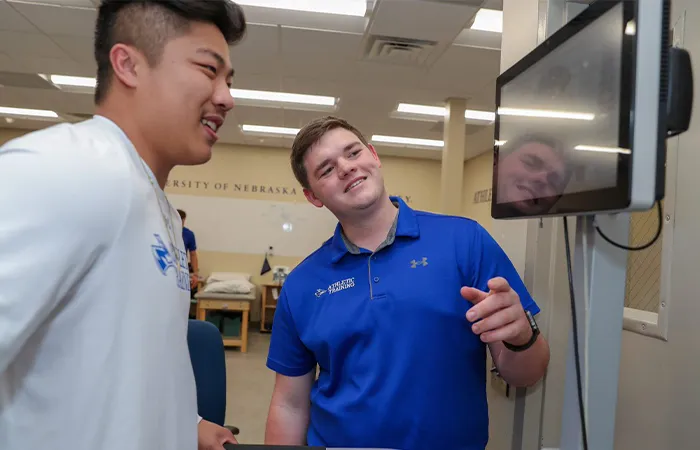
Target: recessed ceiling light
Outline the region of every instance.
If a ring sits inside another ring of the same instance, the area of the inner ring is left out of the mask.
[[[33,118],[59,118],[58,114],[55,111],[36,109],[16,108],[12,107],[0,107],[0,115],[6,115],[22,117]]]
[[[486,9],[482,8],[477,13],[474,22],[471,27],[472,30],[495,32],[502,33],[503,23],[503,12],[498,10]]]
[[[96,78],[86,77],[71,76],[61,75],[49,75],[48,78],[50,82],[58,86],[86,87],[91,88],[96,88]]]
[[[435,148],[444,146],[444,141],[404,137],[377,135],[373,135],[371,141],[404,146],[427,147]],[[255,134],[276,135],[282,137],[295,137],[300,129],[298,128],[292,128],[260,125],[245,124],[241,125],[241,132]]]
[[[401,113],[410,114],[439,117],[446,117],[447,113],[447,108],[443,107],[423,105],[403,103],[399,103],[396,112]],[[495,120],[495,113],[490,111],[470,110],[465,110],[465,119],[470,120],[478,120],[491,122]]]
[[[495,121],[495,113],[488,111],[466,110],[465,113],[465,118],[473,120],[481,120],[491,122]]]
[[[366,0],[236,0],[236,3],[245,6],[250,6],[308,12],[365,17],[367,6]]]
[[[567,119],[591,121],[595,119],[595,115],[591,113],[586,113],[563,111],[529,109],[511,108],[502,107],[498,109],[498,114],[501,115],[523,117],[548,118],[561,119]]]
[[[372,135],[371,141],[380,143],[400,145],[406,146],[427,147],[441,148],[444,147],[444,141],[440,140],[435,140],[415,138],[394,136],[376,135]]]
[[[287,93],[283,92],[265,91],[238,89],[231,89],[231,95],[238,100],[251,100],[265,102],[312,105],[334,107],[337,101],[335,97],[304,94]]]
[[[270,104],[307,105],[333,108],[337,103],[337,97],[303,94],[269,91],[238,89],[230,89],[231,95],[242,104],[249,104],[255,106],[266,106]],[[67,88],[66,91],[81,92],[91,92],[96,87],[96,78],[59,75],[43,75],[43,77],[60,88]]]
[[[284,136],[295,136],[299,132],[299,128],[291,128],[270,126],[243,124],[240,129],[245,133],[251,133],[270,134]]]

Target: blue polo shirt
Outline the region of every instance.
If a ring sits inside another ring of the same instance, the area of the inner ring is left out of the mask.
[[[497,275],[506,278],[519,295],[524,308],[536,314],[539,310],[504,251],[478,223],[469,219],[412,210],[400,198],[391,197],[399,209],[397,220],[385,243],[375,252],[357,248],[345,239],[339,224],[334,235],[290,273],[280,293],[274,319],[267,367],[285,376],[301,376],[319,366],[320,374],[312,388],[308,444],[331,447],[379,447],[406,450],[484,450],[488,440],[488,415],[486,391],[486,345],[473,333],[465,315],[471,304],[460,296],[460,286],[472,286],[488,292],[487,281]]]
[[[191,230],[186,227],[183,227],[182,232],[184,245],[187,252],[192,252],[197,250],[196,240],[195,235]]]

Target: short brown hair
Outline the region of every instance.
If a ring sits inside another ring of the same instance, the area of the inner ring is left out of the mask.
[[[305,188],[309,189],[308,175],[304,163],[305,156],[309,149],[315,144],[328,132],[337,128],[342,128],[351,132],[357,136],[363,145],[369,146],[368,141],[360,131],[343,119],[332,116],[328,116],[316,119],[304,126],[297,134],[293,142],[290,159],[293,172],[298,182]]]

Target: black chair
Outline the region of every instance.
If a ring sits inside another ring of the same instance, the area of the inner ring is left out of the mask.
[[[188,326],[188,346],[196,384],[198,413],[203,419],[227,428],[235,435],[239,434],[239,429],[233,426],[225,425],[226,399],[226,374],[225,351],[221,334],[215,325],[209,322],[190,319]]]

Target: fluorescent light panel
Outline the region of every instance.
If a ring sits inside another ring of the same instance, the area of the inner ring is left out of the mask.
[[[535,110],[533,109],[506,108],[498,108],[498,114],[502,115],[524,117],[549,118],[569,119],[590,121],[594,120],[595,114],[563,111]]]
[[[404,137],[393,136],[377,135],[372,135],[371,141],[375,142],[391,144],[396,144],[409,146],[430,147],[444,147],[444,141]]]
[[[400,103],[397,108],[397,112],[403,113],[436,116],[444,117],[448,110],[444,107],[421,105],[414,104]]]
[[[444,147],[444,141],[404,137],[377,135],[373,135],[371,141],[381,143],[423,147]],[[298,128],[291,128],[259,125],[243,124],[240,129],[245,133],[264,134],[269,134],[283,136],[296,136],[300,129]]]
[[[256,125],[244,124],[240,127],[242,131],[248,133],[274,134],[278,135],[291,136],[296,136],[300,129],[298,128],[290,128],[270,126]]]
[[[423,115],[441,117],[445,117],[447,113],[447,109],[444,107],[421,105],[404,103],[400,103],[397,107],[397,112],[401,113]],[[487,111],[469,110],[465,110],[465,119],[472,120],[495,121],[495,113]]]
[[[96,84],[96,79],[88,77],[69,76],[61,75],[49,75],[49,81],[54,84],[58,86],[82,87],[95,88]]]
[[[269,8],[308,12],[364,17],[366,12],[367,4],[366,0],[236,0],[236,3],[245,6],[249,6]]]
[[[564,111],[557,111],[513,108],[498,108],[498,114],[511,116],[545,118],[584,120],[589,121],[594,120],[595,114]],[[396,112],[400,113],[440,117],[445,117],[447,112],[447,108],[441,107],[412,104],[400,103],[397,108]],[[465,110],[465,119],[476,120],[482,120],[491,122],[495,120],[495,113],[487,111]]]
[[[336,102],[335,97],[291,93],[267,91],[262,91],[238,89],[231,89],[231,95],[236,99],[240,99],[286,103],[303,104],[325,106],[335,106]]]
[[[57,113],[53,111],[47,110],[31,109],[8,107],[0,107],[0,114],[7,115],[25,117],[55,118],[59,117]]]
[[[501,11],[481,8],[477,13],[474,22],[471,27],[472,30],[495,32],[502,33],[503,23],[503,12]]]
[[[301,104],[324,106],[335,106],[337,100],[335,97],[279,92],[238,89],[231,89],[230,91],[234,99],[263,101],[280,103]],[[58,86],[62,86],[84,88],[94,88],[96,85],[96,78],[58,75],[49,75],[48,78],[50,82]]]

